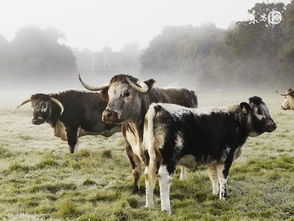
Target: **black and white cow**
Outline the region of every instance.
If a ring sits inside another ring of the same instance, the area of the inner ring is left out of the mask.
[[[158,176],[159,180],[161,201],[161,209],[165,211],[171,212],[169,196],[171,181],[177,165],[182,165],[188,167],[194,167],[198,164],[203,164],[208,165],[208,171],[212,184],[213,194],[218,194],[221,200],[226,200],[227,196],[227,181],[230,167],[232,163],[241,153],[241,147],[249,136],[257,136],[267,132],[271,132],[276,129],[276,125],[270,115],[267,107],[260,97],[250,97],[249,103],[243,102],[230,108],[205,110],[188,108],[172,104],[154,104],[150,105],[144,121],[144,126],[143,149],[147,154],[145,174],[146,194],[146,207],[153,207],[153,192]]]
[[[109,84],[101,87],[93,87],[85,84],[79,76],[80,81],[85,88],[92,91],[101,91],[102,96],[108,101],[106,108],[101,115],[104,122],[111,124],[122,125],[122,131],[125,138],[125,148],[133,169],[132,171],[134,178],[134,192],[139,191],[139,179],[141,175],[141,161],[143,164],[143,152],[141,148],[141,143],[143,139],[143,131],[144,117],[151,103],[172,103],[192,108],[196,108],[198,105],[197,97],[194,91],[182,88],[180,89],[171,88],[167,89],[152,87],[155,82],[153,79],[145,81],[141,81],[134,77],[133,76],[120,74],[112,77]],[[183,180],[186,176],[186,169],[182,166],[180,179]]]

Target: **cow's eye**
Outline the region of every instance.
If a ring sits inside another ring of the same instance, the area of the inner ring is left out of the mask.
[[[130,96],[130,94],[128,90],[126,90],[123,92],[123,96],[126,97]]]
[[[257,113],[259,115],[263,115],[263,112],[260,110],[258,110]]]

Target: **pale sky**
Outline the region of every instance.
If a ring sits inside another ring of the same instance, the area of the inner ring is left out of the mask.
[[[145,48],[153,37],[160,32],[163,26],[172,25],[181,25],[190,24],[198,26],[204,23],[215,23],[217,27],[226,28],[234,21],[243,20],[248,18],[247,10],[253,6],[256,2],[263,2],[260,0],[0,0],[0,34],[4,35],[8,40],[13,39],[15,33],[19,28],[30,25],[36,25],[45,28],[49,26],[55,27],[63,32],[66,37],[66,44],[80,49],[87,48],[91,50],[100,50],[107,45],[114,50],[120,50],[125,43],[132,42],[137,42],[141,48]],[[286,0],[276,1],[270,0],[264,2],[290,2]]]

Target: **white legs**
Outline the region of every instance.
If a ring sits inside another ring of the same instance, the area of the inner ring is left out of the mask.
[[[171,214],[170,201],[170,188],[172,176],[170,176],[166,168],[166,166],[160,166],[158,172],[159,184],[160,188],[161,208],[162,211],[166,211]],[[146,207],[152,207],[154,206],[153,195],[154,189],[156,182],[157,178],[157,174],[148,167],[146,167],[145,170],[145,175],[146,195]]]
[[[220,187],[219,196],[220,200],[226,200],[227,198],[227,179],[223,178],[220,178],[219,183]]]
[[[187,169],[183,166],[181,166],[181,170],[180,179],[182,181],[187,179],[187,171],[186,173]]]
[[[223,176],[225,175],[223,173],[224,169],[224,165],[217,165],[216,168],[217,168],[217,172],[219,185],[219,198],[222,200],[226,200],[227,198],[227,178]]]
[[[170,188],[172,179],[172,175],[168,173],[166,166],[160,165],[158,172],[158,176],[155,171],[155,170],[148,167],[145,168],[145,173],[146,195],[146,207],[154,207],[153,193],[156,183],[158,177],[159,179],[160,194],[161,202],[161,210],[166,211],[170,214],[171,213],[170,200]],[[227,180],[223,173],[224,169],[224,165],[220,164],[213,164],[208,166],[208,172],[210,179],[212,183],[212,193],[219,196],[220,200],[227,200]],[[181,181],[184,175],[185,178],[186,172],[186,168],[182,168]]]
[[[149,168],[147,166],[145,169],[145,180],[146,196],[146,207],[154,207],[153,194],[156,182],[156,177],[153,177],[155,176],[149,174],[148,171]]]
[[[224,166],[225,165],[219,164],[220,165],[214,164],[208,166],[208,172],[210,179],[212,183],[212,189],[213,194],[218,195],[221,200],[226,200],[227,198],[227,178],[225,178],[223,174]]]
[[[158,173],[159,177],[160,194],[161,202],[161,209],[162,211],[166,211],[169,213],[171,213],[170,202],[170,188],[172,176],[170,176],[166,168],[166,166],[160,166]]]
[[[212,192],[215,196],[216,195],[219,193],[219,184],[218,180],[217,169],[215,165],[211,165],[209,166],[208,167],[208,171],[209,177],[212,183]]]

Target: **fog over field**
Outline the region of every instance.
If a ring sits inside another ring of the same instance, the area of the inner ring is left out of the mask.
[[[0,1],[0,198],[0,220],[77,220],[81,221],[108,220],[294,220],[294,111],[280,109],[284,97],[277,94],[275,90],[283,93],[294,85],[294,1],[230,0],[215,1],[175,0],[153,0],[143,1],[131,0],[117,1],[113,0],[85,1],[32,0],[20,1]],[[70,89],[86,91],[78,79],[79,73],[83,81],[92,86],[106,85],[115,74],[129,74],[141,80],[155,79],[154,87],[173,88],[187,88],[196,92],[199,108],[214,107],[224,107],[245,102],[252,96],[259,96],[264,100],[277,126],[276,130],[248,140],[244,146],[242,155],[232,165],[228,181],[228,201],[222,201],[211,193],[211,184],[205,166],[199,166],[188,171],[188,180],[179,181],[180,168],[175,175],[171,188],[171,198],[172,216],[160,211],[159,186],[155,188],[155,209],[145,208],[144,175],[140,178],[141,191],[137,194],[132,193],[133,176],[129,160],[124,147],[124,136],[118,132],[108,138],[100,135],[80,137],[77,154],[70,154],[67,142],[55,137],[53,130],[48,123],[32,125],[33,114],[30,101],[14,112],[15,108],[24,100],[37,93],[56,93]]]

